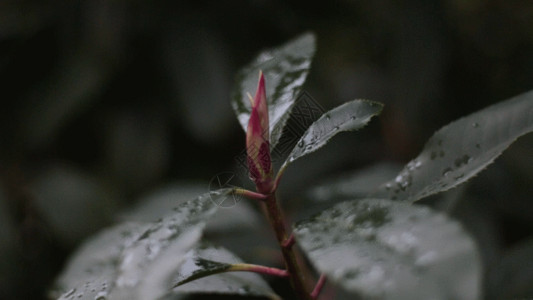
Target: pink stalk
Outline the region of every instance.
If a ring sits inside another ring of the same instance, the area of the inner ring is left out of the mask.
[[[326,278],[324,274],[322,274],[317,282],[317,283],[311,294],[311,298],[313,299],[317,299],[322,289],[325,284],[326,280]]]
[[[233,264],[230,268],[225,271],[228,272],[251,272],[280,277],[288,277],[289,273],[285,270],[258,265],[248,264],[243,264],[245,263],[241,264]]]

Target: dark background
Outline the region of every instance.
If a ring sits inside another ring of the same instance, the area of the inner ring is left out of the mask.
[[[113,222],[115,214],[158,186],[171,182],[194,182],[207,183],[217,173],[234,167],[234,157],[244,149],[244,135],[228,103],[235,73],[262,49],[278,45],[308,30],[317,34],[317,52],[305,91],[326,110],[357,97],[386,103],[385,113],[359,134],[344,134],[323,153],[297,163],[287,175],[286,195],[294,195],[299,189],[339,172],[360,168],[381,161],[407,162],[421,150],[424,142],[438,128],[459,117],[533,88],[533,1],[488,0],[414,1],[194,1],[60,1],[0,1],[0,299],[42,299],[67,257],[86,236]],[[507,252],[531,241],[533,208],[531,196],[533,177],[533,138],[527,135],[511,147],[494,165],[467,185],[471,202],[459,205],[455,214],[476,237],[481,246],[489,279]],[[530,259],[521,269],[533,273]]]

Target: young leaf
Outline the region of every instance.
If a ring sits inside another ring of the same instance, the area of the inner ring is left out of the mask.
[[[369,122],[372,117],[377,115],[381,112],[383,105],[377,102],[362,100],[354,100],[343,104],[331,110],[323,115],[309,127],[300,139],[295,147],[291,152],[281,168],[281,172],[292,162],[299,158],[315,151],[323,146],[335,135],[340,132],[357,130],[363,127]]]
[[[259,275],[251,273],[228,273],[218,274],[231,268],[233,264],[241,263],[240,259],[224,248],[204,244],[193,249],[186,255],[186,259],[182,266],[177,271],[174,276],[172,285],[177,285],[170,293],[199,293],[234,294],[253,296],[260,296],[267,297],[271,299],[281,299],[270,288],[266,282]]]
[[[311,61],[315,51],[315,38],[313,34],[307,33],[277,48],[262,52],[258,57],[247,66],[240,71],[236,78],[236,86],[233,93],[231,103],[241,125],[246,132],[251,111],[251,104],[246,93],[252,93],[256,90],[259,70],[263,72],[266,84],[266,95],[268,103],[270,126],[270,147],[274,148],[280,137],[293,105],[305,81],[311,65]]]
[[[423,198],[452,188],[466,181],[484,169],[512,143],[519,137],[533,130],[533,90],[506,101],[501,102],[453,122],[437,131],[429,140],[418,157],[411,161],[406,166],[396,177],[380,187],[371,197],[386,198],[408,201],[416,201]]]
[[[434,212],[428,208],[390,200],[367,199],[359,201],[351,201],[340,203],[316,216],[295,226],[294,233],[297,241],[319,272],[325,273],[327,277],[347,290],[371,299],[477,299],[480,280],[480,261],[474,243],[458,224],[442,214]]]
[[[117,226],[100,234],[85,244],[75,255],[57,282],[58,290],[64,293],[60,299],[69,299],[70,295],[75,295],[76,299],[96,299],[100,297],[106,297],[118,299],[154,299],[167,292],[171,286],[164,286],[160,284],[182,264],[188,251],[194,247],[199,240],[206,221],[214,214],[218,207],[215,203],[217,198],[229,196],[231,189],[224,189],[202,195],[192,200],[183,203],[174,209],[174,213],[169,215],[155,223],[128,223]],[[73,288],[75,293],[70,294]]]

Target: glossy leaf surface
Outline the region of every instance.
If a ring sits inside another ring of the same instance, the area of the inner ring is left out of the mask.
[[[241,70],[237,76],[231,103],[241,125],[246,132],[251,110],[251,104],[246,93],[252,94],[257,89],[258,75],[261,69],[265,77],[270,125],[270,145],[273,149],[278,141],[297,97],[307,77],[315,50],[315,38],[313,34],[307,33],[279,47],[261,53],[247,66]]]
[[[230,190],[226,189],[204,194],[194,199],[183,203],[174,209],[173,213],[166,216],[156,223],[124,223],[102,233],[87,242],[73,257],[57,283],[56,293],[64,292],[60,299],[89,299],[93,300],[99,297],[115,299],[156,299],[168,292],[172,285],[166,285],[170,277],[182,264],[185,259],[185,254],[197,244],[207,221],[217,210],[216,202],[217,198],[229,196]]]
[[[291,152],[281,168],[283,169],[290,163],[301,157],[313,152],[324,146],[332,137],[341,132],[357,130],[365,126],[370,121],[372,117],[377,115],[381,112],[383,105],[376,102],[364,100],[354,100],[343,104],[327,112],[323,115],[309,127],[300,139],[295,147]]]
[[[470,115],[457,120],[440,129],[431,137],[418,157],[411,161],[406,166],[396,177],[380,187],[371,197],[386,198],[408,201],[415,201],[436,193],[450,189],[470,179],[485,168],[519,137],[533,130],[533,91],[524,94],[488,107]]]
[[[325,273],[329,279],[351,292],[361,295],[366,299],[477,299],[481,273],[480,261],[474,243],[458,224],[439,213],[433,212],[428,208],[390,200],[368,199],[340,203],[313,218],[296,225],[294,231],[297,241],[319,272]]]
[[[173,293],[206,293],[229,294],[236,294],[267,297],[271,299],[279,299],[279,297],[273,292],[265,281],[257,274],[242,272],[235,272],[218,274],[230,268],[232,264],[243,263],[240,259],[224,248],[207,245],[202,245],[190,251],[186,256],[186,260],[176,274],[174,283],[180,285],[173,289]]]

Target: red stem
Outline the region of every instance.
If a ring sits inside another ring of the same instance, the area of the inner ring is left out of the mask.
[[[289,273],[285,270],[280,269],[276,268],[268,267],[260,265],[246,264],[234,264],[226,271],[231,272],[240,272],[238,271],[247,272],[251,272],[280,277],[288,277]]]
[[[326,281],[326,276],[323,274],[322,274],[317,282],[317,283],[311,294],[311,298],[313,299],[317,299]]]
[[[266,215],[276,235],[285,263],[288,272],[291,285],[299,298],[303,300],[311,300],[310,295],[307,291],[304,282],[303,274],[299,265],[292,247],[283,246],[291,243],[290,239],[287,235],[285,221],[275,195],[276,193],[272,194],[263,202]]]

